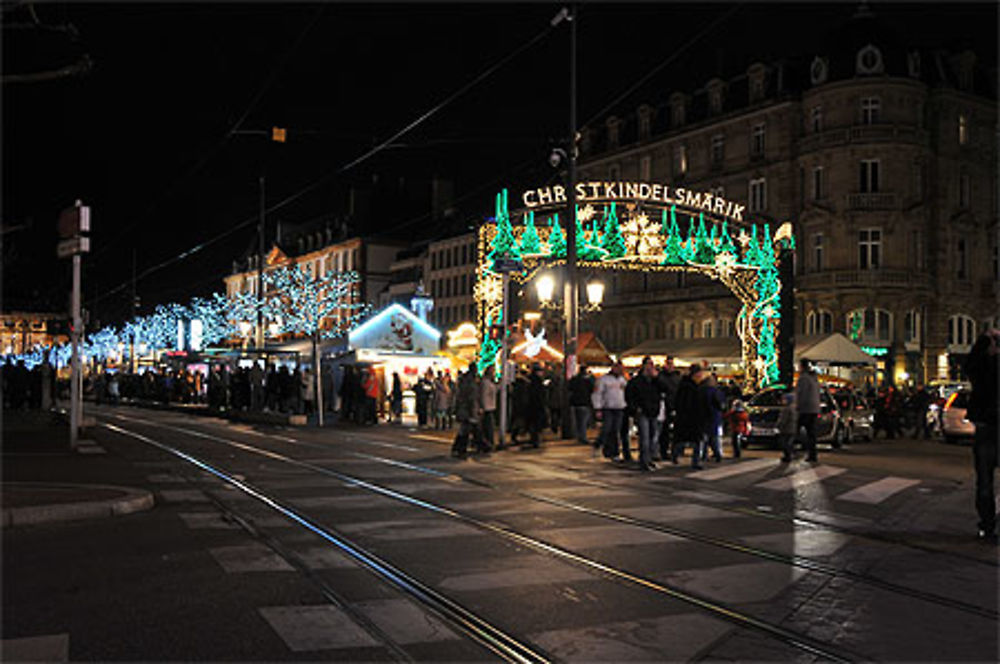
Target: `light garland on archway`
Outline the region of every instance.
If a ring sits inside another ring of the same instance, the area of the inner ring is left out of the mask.
[[[690,218],[686,235],[680,231],[675,207],[663,211],[658,224],[638,204],[628,203],[623,211],[613,202],[603,206],[588,204],[576,210],[578,267],[589,269],[653,272],[694,272],[724,283],[743,304],[737,319],[737,330],[741,339],[743,361],[749,383],[762,387],[778,382],[777,328],[780,318],[779,250],[794,247],[794,237],[789,233],[773,238],[768,224],[740,229],[734,243],[726,222],[718,223],[700,214]],[[487,326],[502,321],[502,277],[494,269],[497,257],[515,257],[523,262],[523,270],[510,274],[516,282],[527,282],[541,269],[565,264],[565,236],[557,213],[544,220],[536,218],[534,210],[524,216],[524,225],[513,226],[507,208],[507,190],[497,196],[495,222],[483,224],[479,231],[475,295],[478,319],[488,341]],[[480,370],[496,362],[500,343],[483,343],[478,358]]]

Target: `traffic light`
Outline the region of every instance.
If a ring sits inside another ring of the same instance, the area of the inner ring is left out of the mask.
[[[272,141],[282,143],[286,142],[286,136],[287,130],[284,128],[276,127],[272,127]]]

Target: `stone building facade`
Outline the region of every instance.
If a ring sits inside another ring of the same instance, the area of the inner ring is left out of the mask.
[[[899,382],[954,377],[977,332],[997,322],[998,309],[996,73],[978,65],[975,54],[906,48],[881,28],[872,13],[862,9],[830,43],[835,45],[804,62],[753,63],[742,75],[726,80],[715,78],[691,93],[675,92],[659,107],[643,105],[626,117],[609,117],[599,131],[582,132],[580,179],[652,181],[708,190],[746,204],[750,219],[773,224],[791,220],[797,237],[796,272],[797,335],[839,331],[876,350],[884,379]],[[613,351],[622,351],[648,338],[687,338],[731,335],[740,304],[723,286],[694,275],[609,274],[604,312],[584,321]]]

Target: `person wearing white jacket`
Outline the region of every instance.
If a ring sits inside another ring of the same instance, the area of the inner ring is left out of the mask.
[[[619,440],[626,403],[625,394],[626,379],[624,377],[624,366],[617,361],[609,373],[599,379],[594,395],[594,407],[602,413],[603,420],[600,440],[603,447],[603,453],[606,458],[615,458],[619,453]]]

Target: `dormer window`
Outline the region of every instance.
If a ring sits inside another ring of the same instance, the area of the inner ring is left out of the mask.
[[[884,69],[882,55],[880,50],[872,44],[869,44],[858,51],[856,62],[856,69],[857,73],[866,75],[882,73]]]
[[[685,100],[683,95],[679,93],[676,93],[670,97],[671,121],[671,126],[676,128],[684,125],[686,118]]]
[[[714,115],[722,113],[723,103],[723,95],[724,83],[718,79],[713,79],[708,83],[707,88],[709,107],[710,113]]]
[[[620,122],[617,117],[613,116],[607,120],[607,126],[608,148],[611,149],[615,149],[619,147],[620,137]]]
[[[812,85],[819,85],[826,82],[828,73],[827,60],[828,59],[817,56],[812,62],[810,69],[810,77]]]
[[[765,68],[761,63],[757,63],[748,68],[749,90],[749,102],[752,104],[764,98],[765,82]]]
[[[649,138],[651,131],[651,121],[652,115],[651,108],[646,105],[641,105],[638,110],[638,127],[639,139],[642,140]]]

